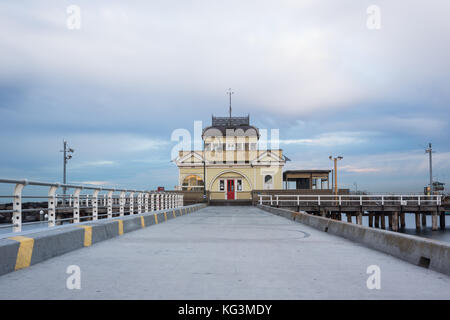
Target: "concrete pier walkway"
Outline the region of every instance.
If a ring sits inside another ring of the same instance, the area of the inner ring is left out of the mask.
[[[0,277],[0,299],[450,299],[450,277],[440,273],[413,265],[383,253],[378,252],[253,207],[208,207],[194,213],[143,229],[66,254]],[[78,265],[81,271],[81,290],[70,290],[66,288],[67,268],[71,265]],[[366,283],[369,276],[365,271],[369,265],[378,265],[381,270],[381,290],[368,290]]]

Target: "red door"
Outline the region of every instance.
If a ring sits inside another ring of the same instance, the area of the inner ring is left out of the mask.
[[[235,191],[234,180],[227,180],[227,200],[234,200],[235,198]]]

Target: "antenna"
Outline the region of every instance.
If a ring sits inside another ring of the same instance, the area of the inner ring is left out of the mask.
[[[230,117],[229,122],[230,127],[231,125],[232,109],[232,102],[231,97],[233,93],[234,95],[234,93],[231,88],[229,88],[227,94],[228,96],[229,94],[229,119]]]

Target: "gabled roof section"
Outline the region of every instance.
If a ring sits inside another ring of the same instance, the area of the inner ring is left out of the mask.
[[[180,163],[189,162],[187,163],[198,162],[203,162],[203,158],[201,155],[194,151],[191,151],[182,157],[177,159],[176,161],[178,164]],[[190,161],[193,159],[195,161]]]
[[[276,154],[272,152],[269,151],[271,150],[268,150],[261,154],[259,157],[252,161],[252,164],[256,164],[259,162],[264,162],[262,163],[269,162],[279,162],[283,163],[286,161],[282,158],[281,158]]]

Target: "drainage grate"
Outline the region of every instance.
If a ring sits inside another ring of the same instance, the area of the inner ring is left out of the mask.
[[[429,267],[431,260],[428,258],[422,256],[419,261],[418,265],[425,268],[429,268]]]

